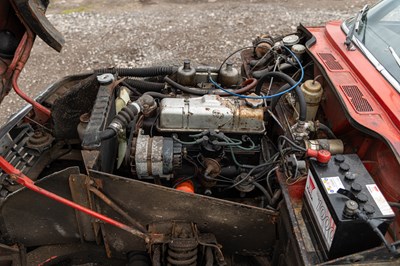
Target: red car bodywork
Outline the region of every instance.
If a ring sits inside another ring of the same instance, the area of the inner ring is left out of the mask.
[[[307,28],[314,37],[314,43],[310,43],[308,48],[313,57],[321,64],[320,68],[331,84],[326,84],[326,99],[322,102],[322,106],[334,132],[343,137],[351,148],[348,152],[356,152],[360,157],[388,200],[396,202],[400,199],[400,180],[399,176],[400,170],[400,95],[379,72],[359,49],[350,52],[344,44],[346,36],[341,28],[342,21],[329,22],[325,27],[313,27]]]
[[[388,201],[399,202],[400,198],[400,179],[398,175],[400,171],[400,95],[371,63],[365,55],[359,50],[349,51],[344,44],[346,36],[341,27],[342,21],[329,22],[325,27],[317,27],[299,28],[299,31],[309,32],[309,40],[306,44],[309,54],[315,63],[314,72],[315,79],[322,75],[325,94],[320,106],[323,111],[325,121],[329,122],[329,126],[332,130],[345,144],[345,153],[357,153]],[[19,44],[14,56],[7,69],[0,69],[5,89],[9,90],[12,86],[17,93],[33,105],[34,120],[42,124],[50,118],[50,109],[30,99],[18,88],[17,79],[30,53],[36,34],[41,35],[29,26],[18,22],[22,18],[15,15],[6,16],[11,8],[10,4],[7,9],[0,10],[0,29],[5,28],[8,23],[16,23],[15,27],[21,29],[18,34]],[[285,201],[289,203],[287,208],[288,218],[283,222],[288,223],[287,228],[293,229],[287,234],[292,234],[295,238],[288,238],[291,246],[284,249],[287,254],[295,253],[298,257],[296,263],[311,264],[312,259],[307,255],[306,246],[311,244],[310,239],[306,239],[297,228],[304,227],[298,219],[302,205],[301,199],[304,192],[305,182],[300,182],[294,186],[286,188],[290,193],[290,198],[284,193]],[[135,235],[131,228],[110,218],[74,202],[47,191],[37,186],[7,161],[0,157],[0,167],[16,181],[26,187],[36,192],[112,225],[120,228]],[[278,177],[282,184],[286,184],[286,177],[278,173]],[[397,216],[396,225],[392,224],[392,228],[398,228],[400,224],[400,218]],[[46,258],[45,263],[58,258],[52,254],[51,258]],[[396,236],[400,237],[399,233],[395,230]]]

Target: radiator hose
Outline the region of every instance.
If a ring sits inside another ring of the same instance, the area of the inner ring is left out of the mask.
[[[204,89],[194,88],[184,86],[174,81],[170,78],[165,76],[164,80],[165,82],[174,88],[187,93],[197,95],[207,95],[205,94],[224,96],[230,96],[230,94],[226,92],[218,90],[219,91],[212,91]],[[246,80],[242,83],[243,87],[232,91],[232,93],[241,94],[242,94],[251,90],[255,87],[257,83],[256,79],[251,78],[247,80]]]
[[[138,68],[105,68],[93,70],[95,74],[100,74],[109,73],[114,74],[118,73],[119,76],[126,77],[150,77],[161,76],[170,75],[176,72],[178,68],[177,67],[169,66],[154,66],[156,67]]]
[[[277,93],[284,91],[297,84],[296,83],[290,76],[280,72],[269,72],[260,78],[256,87],[255,93],[260,96],[262,87],[266,81],[268,81],[272,78],[277,78],[284,81],[288,83],[279,89]],[[298,100],[300,109],[299,114],[299,120],[302,121],[306,121],[306,117],[307,109],[306,102],[302,91],[300,87],[296,86],[294,90],[297,95]],[[276,96],[272,101],[271,105],[271,109],[274,109],[281,96]]]
[[[131,86],[143,93],[147,91],[151,91],[160,92],[164,89],[165,86],[164,83],[151,82],[143,80],[127,79],[125,79],[124,82],[129,86]]]
[[[156,104],[153,97],[147,94],[145,94],[138,99],[134,102],[128,103],[113,119],[109,125],[105,130],[100,133],[100,139],[103,141],[112,138],[117,135],[117,133],[122,131],[127,128],[130,122],[136,120],[139,114],[139,113],[147,111],[143,109],[150,108],[154,108]]]

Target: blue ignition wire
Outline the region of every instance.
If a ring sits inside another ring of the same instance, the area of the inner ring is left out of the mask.
[[[233,96],[236,96],[240,98],[255,99],[269,99],[280,96],[287,93],[296,88],[300,84],[304,77],[304,68],[301,63],[299,59],[297,57],[290,49],[285,46],[281,46],[283,47],[291,54],[298,64],[300,68],[301,72],[301,76],[297,83],[288,89],[284,91],[272,95],[262,96],[251,96],[238,94],[225,89],[214,81],[209,75],[209,78],[210,82],[219,89]]]

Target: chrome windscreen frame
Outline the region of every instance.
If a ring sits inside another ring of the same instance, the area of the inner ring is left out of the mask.
[[[400,83],[388,72],[384,66],[380,64],[378,60],[374,57],[372,53],[366,48],[362,42],[358,40],[355,36],[353,36],[352,41],[367,58],[374,66],[385,78],[395,89],[396,91],[400,93]],[[349,29],[344,21],[341,26],[341,27],[345,34],[348,34],[349,30]]]

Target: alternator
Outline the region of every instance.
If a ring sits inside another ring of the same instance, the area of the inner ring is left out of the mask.
[[[182,146],[180,143],[174,142],[172,138],[167,138],[160,136],[151,137],[147,135],[138,134],[140,135],[132,140],[131,155],[131,169],[133,174],[138,176],[139,179],[146,179],[155,177],[170,178],[173,170],[181,168],[182,164]]]

